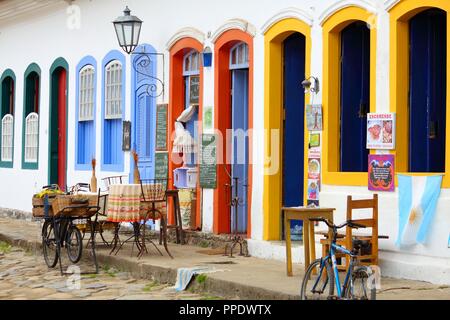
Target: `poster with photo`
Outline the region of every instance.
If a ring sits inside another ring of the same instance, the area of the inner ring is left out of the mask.
[[[318,201],[319,199],[319,180],[317,179],[308,179],[307,198],[307,200],[313,200]]]
[[[367,149],[382,149],[391,150],[395,148],[395,113],[369,113],[367,116]]]
[[[309,137],[309,147],[312,148],[316,148],[320,147],[320,133],[311,133]]]
[[[311,179],[320,179],[320,172],[321,168],[320,159],[318,158],[309,158],[308,161],[308,178]]]
[[[394,155],[369,155],[368,172],[368,189],[372,191],[376,191],[393,192],[395,191],[395,160]]]
[[[307,105],[306,109],[306,113],[307,129],[310,131],[322,131],[322,105]]]
[[[319,201],[317,200],[307,200],[307,207],[312,208],[318,208],[319,206]]]

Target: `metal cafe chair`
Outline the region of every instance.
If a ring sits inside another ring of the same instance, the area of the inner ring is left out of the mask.
[[[103,178],[102,181],[107,191],[108,193],[111,185],[123,184],[128,176],[126,175],[121,175],[117,176],[111,176]],[[120,223],[118,222],[110,222],[110,224],[114,225],[114,237],[111,243],[112,244],[112,248],[110,254],[112,254],[116,249],[118,245],[121,246],[121,243],[119,235],[120,227]]]
[[[111,243],[106,240],[103,235],[104,231],[111,228],[111,225],[115,229],[117,223],[107,221],[106,218],[107,217],[106,210],[106,206],[108,194],[104,192],[99,188],[98,191],[98,196],[97,205],[99,209],[95,216],[91,219],[91,223],[89,224],[89,228],[86,230],[95,234],[91,237],[95,239],[96,234],[100,234],[103,244],[107,246],[111,246],[114,240],[111,241]],[[89,241],[86,247],[89,245],[90,241]]]
[[[142,195],[141,206],[145,211],[142,228],[142,247],[139,256],[143,255],[144,251],[148,252],[145,245],[145,230],[147,221],[151,219],[154,221],[159,218],[161,222],[160,225],[159,245],[163,243],[166,251],[171,258],[174,258],[168,250],[167,241],[167,215],[157,208],[157,204],[166,203],[166,194],[168,183],[168,179],[142,179],[140,180]],[[155,247],[161,253],[154,243],[150,239],[150,241]]]

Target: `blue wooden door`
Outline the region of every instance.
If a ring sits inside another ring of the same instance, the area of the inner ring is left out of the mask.
[[[300,84],[305,78],[305,37],[297,33],[289,37],[284,42],[284,117],[283,152],[283,206],[290,207],[303,206],[304,190],[303,192],[304,172],[304,109],[305,107],[304,94]]]
[[[137,98],[136,113],[136,117],[135,121],[136,125],[136,151],[139,156],[138,166],[141,179],[150,179],[154,177],[154,164],[155,142],[155,124],[156,120],[155,113],[155,106],[152,102],[153,100],[146,92],[142,92]]]
[[[238,184],[234,184],[232,190],[232,197],[234,196],[236,188],[239,197],[242,202],[238,207],[237,231],[240,233],[247,233],[248,209],[247,195],[248,191],[248,143],[249,143],[247,134],[248,128],[248,69],[238,69],[232,71],[232,127],[234,134],[232,146],[233,150],[232,176],[240,178]],[[235,232],[235,212],[233,207],[231,207],[231,231]]]
[[[284,104],[283,139],[282,174],[282,204],[286,207],[297,207],[304,205],[304,191],[303,187],[304,179],[304,110],[305,106],[304,93],[300,85],[305,78],[305,37],[299,33],[295,33],[284,40],[284,77],[283,82]],[[300,240],[300,230],[303,224],[302,221],[291,221],[291,235],[293,240]]]
[[[370,39],[370,31],[365,23],[359,22],[355,22],[344,29],[341,33],[341,93],[340,116],[341,131],[340,148],[340,168],[342,172],[367,172],[368,168],[368,151],[366,147],[367,127],[367,114],[370,109]]]
[[[446,111],[446,15],[442,10],[428,10],[417,15],[410,20],[410,81],[409,132],[410,139],[409,144],[409,168],[411,172],[445,172],[445,143]]]
[[[156,99],[150,95],[152,86],[157,85],[151,76],[156,77],[156,59],[152,56],[143,54],[133,56],[133,73],[134,109],[134,119],[132,127],[133,135],[133,149],[135,149],[139,157],[138,163],[138,167],[141,179],[150,179],[154,178],[154,173],[155,169],[154,162],[156,131]],[[150,47],[145,45],[145,51],[150,53],[154,50]],[[130,179],[133,175],[133,170],[134,166],[132,163]],[[141,47],[135,51],[139,52]]]

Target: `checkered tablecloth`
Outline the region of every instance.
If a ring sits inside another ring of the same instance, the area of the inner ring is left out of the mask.
[[[142,192],[140,184],[120,184],[116,185],[111,185],[107,202],[107,220],[114,222],[138,222],[144,219],[146,214],[148,213],[148,208],[152,204],[143,203]],[[166,213],[166,202],[156,202],[156,208],[164,214]],[[160,219],[159,215],[148,217],[158,219]]]

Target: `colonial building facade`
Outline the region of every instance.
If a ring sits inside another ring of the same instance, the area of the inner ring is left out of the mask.
[[[395,244],[399,231],[399,191],[379,194],[379,232],[390,237],[380,241],[380,263],[383,275],[450,284],[450,173],[450,145],[447,107],[449,103],[449,22],[450,2],[434,0],[308,0],[194,1],[94,0],[56,1],[0,0],[0,74],[1,78],[0,207],[31,211],[31,196],[44,185],[56,183],[62,186],[91,181],[91,158],[97,159],[97,176],[128,175],[133,182],[134,164],[131,150],[139,154],[140,177],[153,178],[156,170],[158,105],[167,104],[167,135],[168,176],[173,186],[175,169],[184,167],[198,173],[199,147],[186,152],[181,160],[174,141],[177,121],[183,113],[190,115],[184,126],[199,146],[202,134],[219,134],[226,138],[229,132],[244,132],[243,140],[225,139],[217,144],[216,187],[203,187],[198,180],[194,188],[196,227],[205,232],[227,234],[236,230],[247,235],[250,252],[254,256],[283,260],[285,253],[282,242],[281,207],[307,205],[309,136],[306,122],[305,105],[321,103],[323,110],[323,128],[320,132],[320,206],[337,208],[335,221],[345,220],[347,194],[362,198],[373,196],[368,189],[368,154],[387,153],[395,155],[397,172],[421,176],[430,173],[444,173],[441,193],[426,244],[399,248]],[[128,55],[119,48],[111,21],[121,14],[126,5],[144,21],[137,52],[152,53],[149,63],[141,63],[139,55]],[[390,151],[367,150],[366,145],[365,113],[396,113],[396,147]],[[236,222],[232,216],[230,176],[239,177],[238,194],[241,201]],[[305,93],[301,82],[311,76],[318,78],[320,86],[318,93]],[[122,146],[124,121],[131,121],[131,149],[123,151]],[[156,98],[148,94],[148,87],[164,90]],[[212,53],[212,60],[209,64],[205,53]],[[144,77],[136,66],[145,68]],[[295,260],[302,261],[302,257],[294,255]]]

